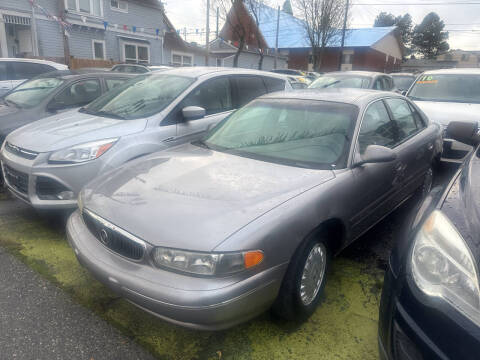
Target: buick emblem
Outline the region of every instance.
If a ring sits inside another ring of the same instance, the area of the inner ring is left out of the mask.
[[[104,245],[108,245],[108,234],[106,230],[105,229],[101,229],[99,234],[100,240]]]

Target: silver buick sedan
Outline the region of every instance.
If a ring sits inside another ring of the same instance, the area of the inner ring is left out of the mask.
[[[222,329],[245,321],[269,308],[286,319],[305,319],[313,313],[321,298],[331,257],[365,232],[417,191],[428,192],[432,182],[432,165],[442,149],[440,126],[430,122],[416,106],[403,96],[394,93],[352,89],[332,89],[277,93],[260,97],[222,121],[200,141],[189,143],[139,159],[101,176],[89,184],[80,194],[78,211],[70,217],[67,227],[68,239],[80,263],[103,283],[141,308],[163,319],[183,326],[200,329]]]

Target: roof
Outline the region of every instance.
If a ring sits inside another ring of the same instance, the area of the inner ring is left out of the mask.
[[[208,75],[215,73],[234,74],[246,74],[267,76],[274,77],[286,79],[278,74],[265,71],[250,69],[240,68],[218,67],[211,67],[199,66],[197,67],[186,67],[172,68],[172,69],[160,72],[150,73],[156,75],[163,75],[167,74],[190,77],[198,77]]]
[[[329,72],[324,74],[324,76],[336,75],[337,76],[353,76],[374,77],[382,75],[383,76],[387,75],[388,74],[378,72],[366,71],[338,71],[334,72]]]
[[[36,63],[40,64],[49,65],[59,70],[63,70],[68,69],[68,66],[64,64],[57,63],[52,61],[36,59],[22,58],[0,58],[0,61],[6,61],[25,62]]]
[[[82,71],[82,69],[77,70],[59,70],[45,73],[38,76],[35,78],[43,78],[52,77],[61,78],[66,80],[96,76],[103,76],[124,78],[127,77],[132,77],[136,74],[121,73],[117,73],[109,71]]]
[[[327,101],[343,103],[356,105],[360,105],[378,98],[390,97],[395,96],[402,97],[400,95],[390,92],[366,89],[342,88],[335,88],[333,89],[308,89],[283,92],[279,92],[267,94],[260,97],[262,99],[291,99],[308,100]]]
[[[282,11],[281,10],[280,15],[279,39],[278,48],[282,49],[293,48],[310,48],[311,46],[307,38],[304,21]],[[380,27],[351,29],[347,30],[345,40],[345,47],[369,47],[373,45],[390,33],[395,30],[395,26],[390,27]],[[258,3],[259,24],[259,28],[269,48],[275,48],[276,38],[277,9]],[[341,47],[341,36],[334,36],[336,37],[326,46],[331,47]],[[246,7],[253,18],[251,10],[248,6]]]
[[[425,70],[424,74],[471,74],[476,74],[474,75],[480,74],[480,68],[459,68],[455,69],[442,69],[426,71]]]

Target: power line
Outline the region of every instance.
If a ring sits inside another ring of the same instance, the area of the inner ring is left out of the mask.
[[[350,4],[353,6],[357,6],[361,5],[366,6],[414,6],[418,5],[422,6],[433,5],[437,6],[438,5],[480,5],[480,2],[430,2],[428,3],[354,3]]]

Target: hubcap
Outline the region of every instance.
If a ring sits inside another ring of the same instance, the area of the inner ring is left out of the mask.
[[[325,273],[326,265],[326,249],[323,243],[317,243],[311,250],[306,260],[304,267],[300,284],[300,297],[303,304],[307,306],[316,298],[322,284]]]

